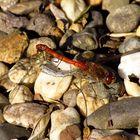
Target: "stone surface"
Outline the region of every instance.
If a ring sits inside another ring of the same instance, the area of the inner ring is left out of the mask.
[[[0,40],[0,61],[5,62],[11,64],[17,62],[26,48],[28,44],[27,40],[28,40],[26,33],[23,33],[15,32],[13,33],[12,33],[4,37],[1,37]]]
[[[9,9],[8,7],[8,11],[10,11],[12,13],[17,15],[28,14],[31,12],[36,10],[37,11],[38,10],[40,5],[41,5],[41,1],[37,0],[33,0],[35,1],[30,1],[18,3],[13,6],[12,5]]]
[[[7,11],[8,8],[14,5],[19,1],[17,0],[0,0],[0,7],[5,11]]]
[[[12,124],[4,123],[5,124],[0,124],[0,136],[1,138],[0,139],[3,140],[9,140],[19,138],[28,138],[30,136],[31,132],[24,128],[13,125]]]
[[[37,45],[38,44],[42,44],[46,45],[50,48],[52,49],[56,49],[56,44],[55,43],[51,38],[47,37],[41,37],[39,38],[31,39],[29,43],[29,45],[27,51],[27,56],[30,57],[35,54],[37,54],[36,44]]]
[[[10,33],[17,30],[18,29],[23,27],[24,28],[25,28],[28,22],[28,19],[25,17],[20,16],[18,17],[12,14],[8,13],[0,12],[0,30],[7,33]]]
[[[51,127],[50,136],[50,140],[60,140],[60,135],[61,131],[65,129],[68,126],[70,126],[74,124],[79,124],[80,122],[80,117],[78,113],[74,108],[70,107],[69,107],[64,110],[58,110],[54,111],[51,115]],[[79,139],[74,139],[77,140]]]
[[[35,16],[31,18],[27,26],[28,31],[29,30],[32,30],[36,32],[40,35],[42,36],[46,35],[45,36],[49,35],[50,30],[55,26],[55,22],[53,18],[51,18],[53,17],[46,14],[36,14]]]
[[[35,103],[16,103],[18,104],[8,105],[4,108],[4,110],[3,115],[5,120],[10,123],[16,125],[22,126],[26,128],[33,128],[40,117],[43,116],[47,108],[46,106]]]
[[[23,85],[17,85],[9,94],[9,101],[11,104],[20,103],[29,102],[33,101],[33,95],[29,88]]]
[[[126,5],[130,3],[128,2],[131,0],[103,0],[102,5],[102,9],[106,10],[110,12],[112,12],[116,9]]]
[[[140,18],[140,6],[133,4],[129,4],[127,5],[126,5],[116,9],[110,13],[107,17],[106,22],[108,29],[109,27],[110,32],[114,32],[118,33],[123,32],[121,33],[125,32],[129,32],[135,29],[136,28],[137,28]]]
[[[63,9],[67,16],[71,21],[75,21],[85,9],[86,7],[86,5],[84,1],[82,0],[62,0],[61,3],[61,8]]]

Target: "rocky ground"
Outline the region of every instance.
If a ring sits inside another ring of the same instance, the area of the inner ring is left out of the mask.
[[[139,69],[140,65],[140,0],[46,0],[0,0],[0,93],[0,140],[140,140],[140,127],[139,123],[140,113],[140,73]]]

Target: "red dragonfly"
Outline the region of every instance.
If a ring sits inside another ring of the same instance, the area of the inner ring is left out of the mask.
[[[87,72],[85,73],[92,75],[90,76],[94,77],[94,79],[98,81],[102,81],[104,84],[108,85],[114,82],[116,78],[114,72],[111,72],[106,69],[102,66],[98,64],[91,62],[93,63],[88,63],[80,62],[70,59],[59,54],[53,50],[51,49],[46,45],[42,44],[38,44],[37,46],[36,44],[36,47],[39,52],[44,51],[47,53],[60,60],[73,65],[77,67],[84,72]]]

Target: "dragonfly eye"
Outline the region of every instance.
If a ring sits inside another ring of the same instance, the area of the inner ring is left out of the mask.
[[[115,80],[116,79],[114,73],[112,72],[107,72],[104,78],[104,80],[103,80],[106,85],[112,84]]]
[[[41,44],[37,44],[36,47],[37,51],[40,52],[44,51],[46,49],[46,45]]]

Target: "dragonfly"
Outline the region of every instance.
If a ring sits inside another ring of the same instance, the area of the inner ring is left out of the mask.
[[[115,80],[116,79],[115,76],[114,72],[109,71],[102,66],[98,64],[93,62],[92,63],[88,62],[90,63],[81,62],[74,60],[68,58],[60,54],[59,54],[50,48],[46,45],[42,44],[37,44],[36,47],[37,51],[40,52],[45,52],[60,60],[75,66],[79,68],[81,71],[90,75],[97,81],[101,81],[101,79],[103,83],[107,85],[113,83]]]

